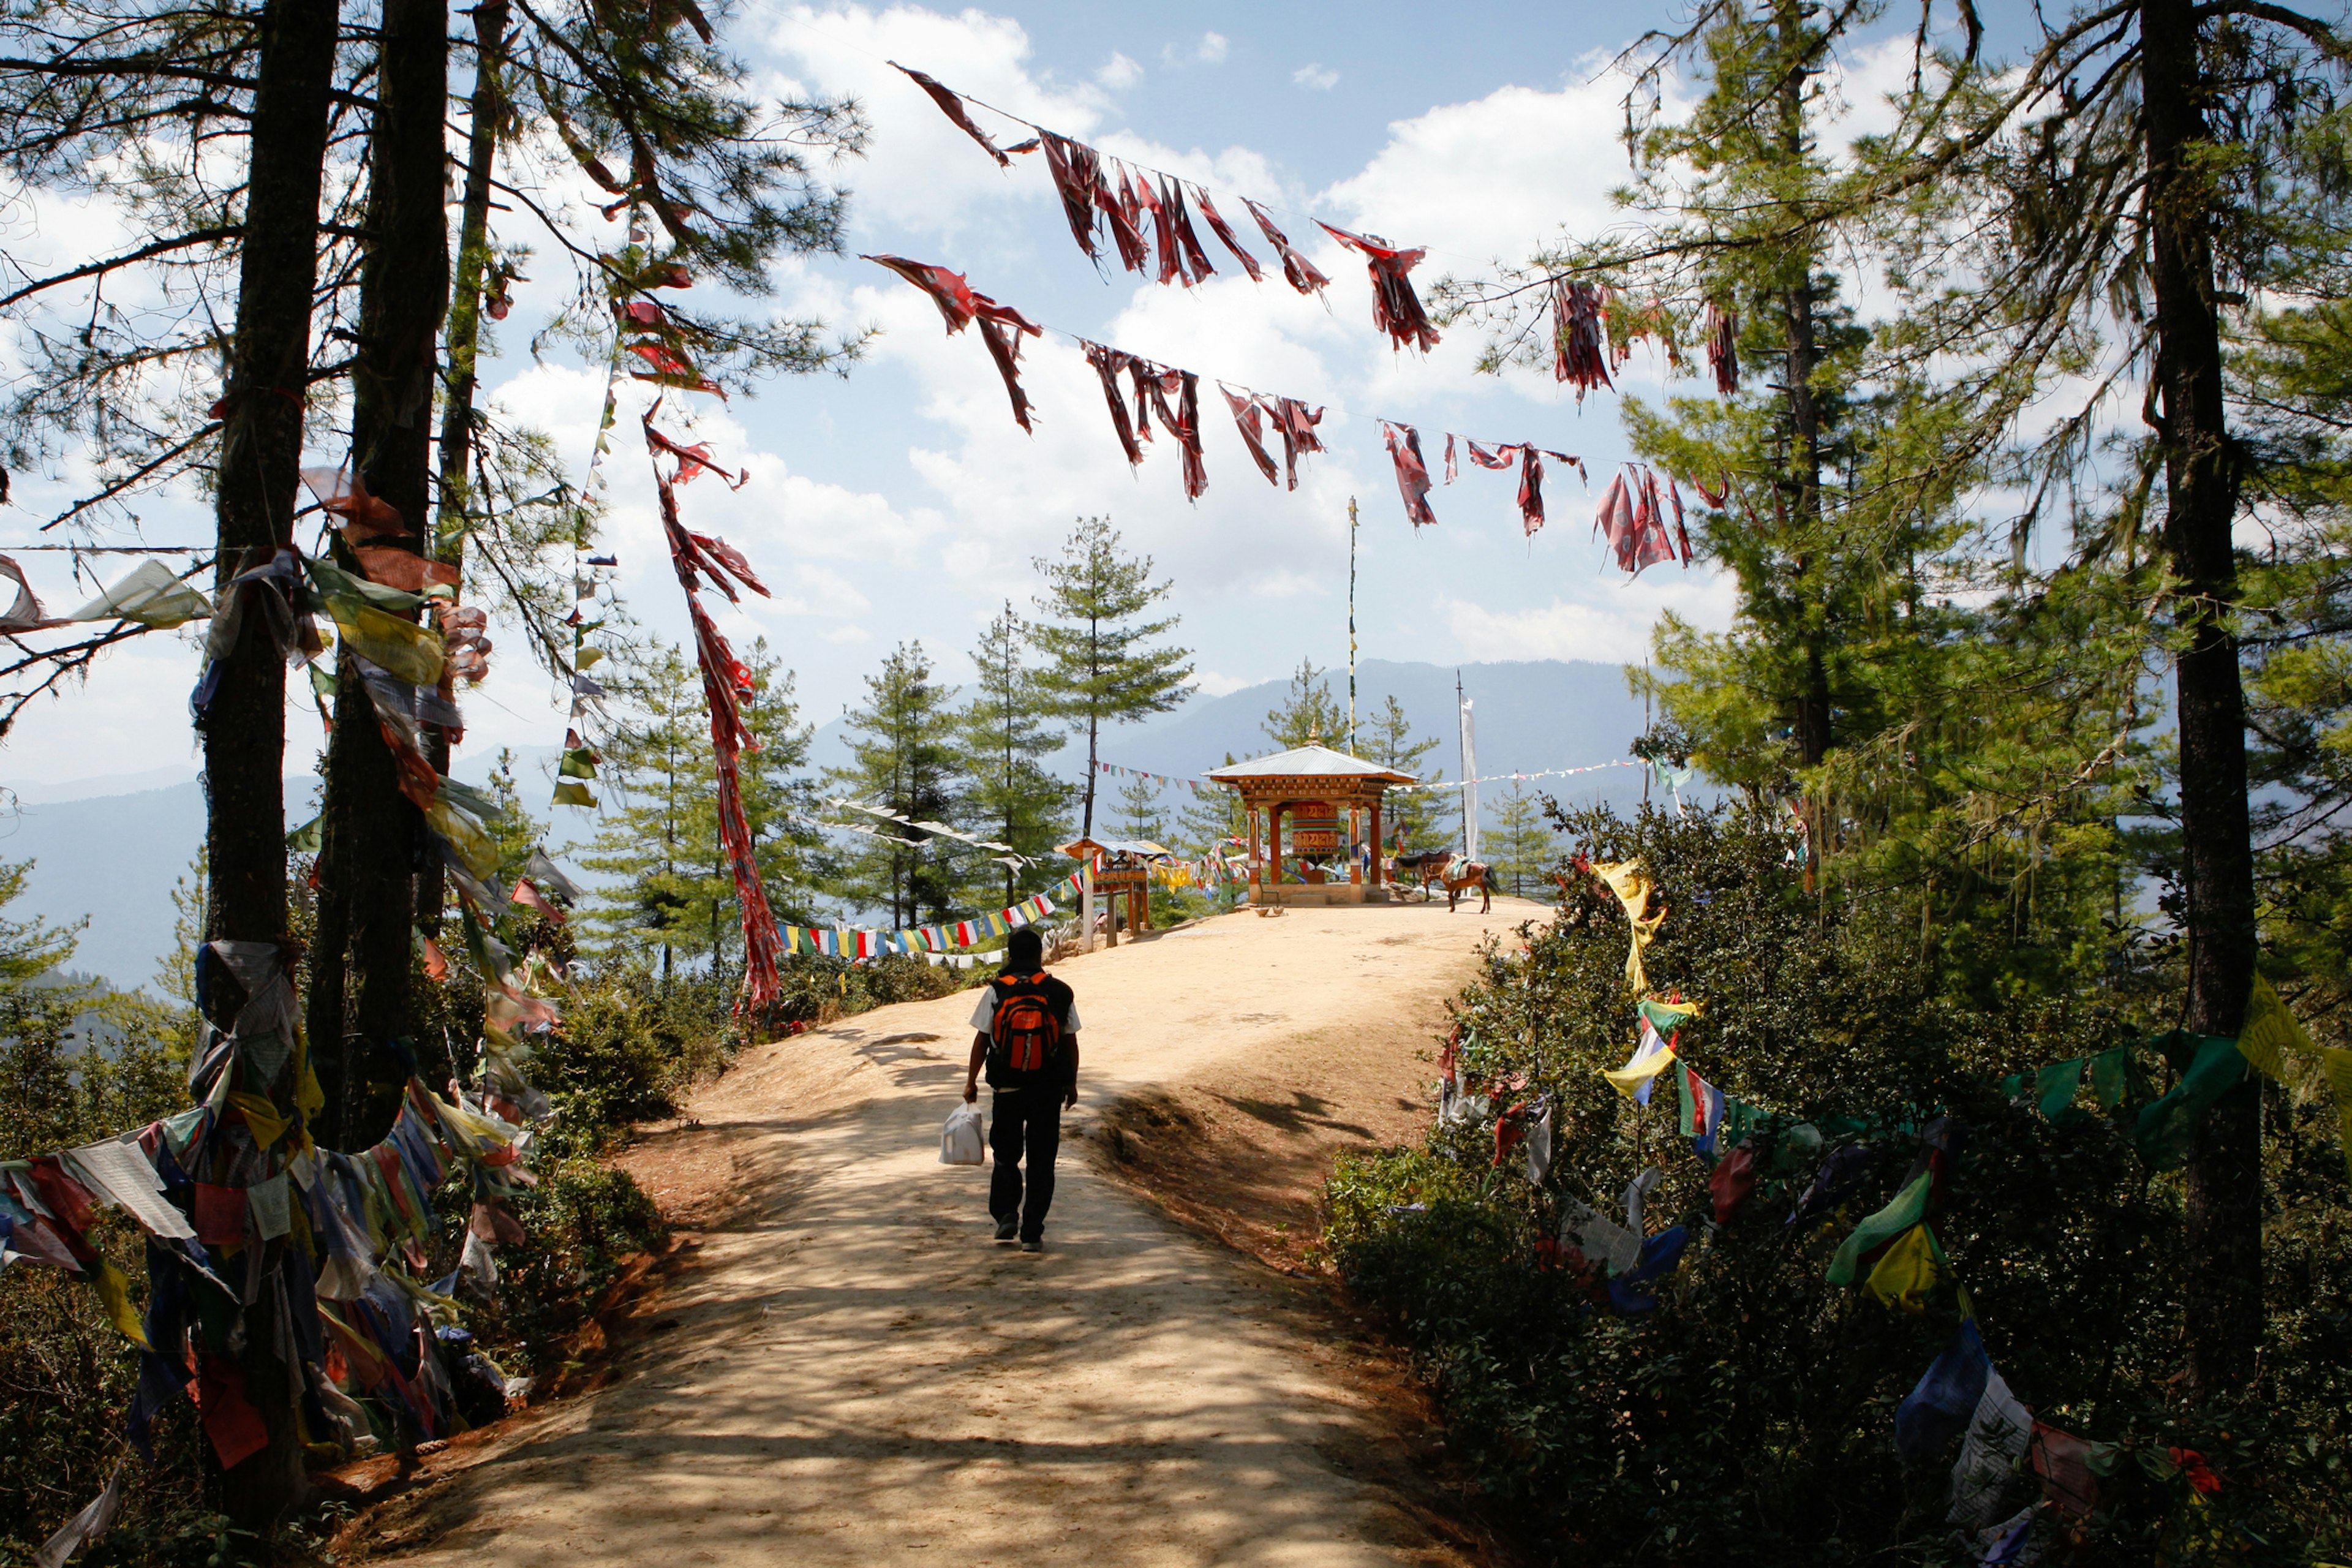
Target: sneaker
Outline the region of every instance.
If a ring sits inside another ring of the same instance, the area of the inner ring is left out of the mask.
[[[1010,1243],[1016,1239],[1018,1221],[1015,1217],[1000,1220],[995,1226],[995,1240],[999,1243]]]
[[[1024,1253],[1035,1254],[1043,1251],[1043,1244],[1041,1239],[1027,1239],[1020,1242],[1020,1250]]]

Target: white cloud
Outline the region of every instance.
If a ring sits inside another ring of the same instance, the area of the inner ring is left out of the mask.
[[[1458,596],[1444,595],[1438,604],[1464,657],[1474,660],[1579,659],[1639,664],[1648,656],[1650,628],[1662,611],[1670,610],[1705,629],[1718,630],[1729,624],[1734,589],[1729,575],[1711,571],[1667,574],[1665,569],[1656,568],[1630,582],[1619,581],[1614,592],[1574,601],[1555,596],[1547,606],[1500,611]]]
[[[820,93],[856,96],[877,130],[866,157],[822,173],[852,187],[860,224],[910,226],[927,234],[955,234],[976,226],[995,230],[1029,220],[1028,207],[1052,200],[1050,182],[1027,175],[1028,163],[1001,173],[890,59],[925,70],[967,98],[1001,107],[1006,115],[973,104],[971,117],[1003,143],[1027,136],[1006,114],[1043,122],[1068,134],[1091,135],[1109,100],[1091,83],[1056,84],[1030,68],[1031,40],[1017,20],[970,8],[951,15],[901,4],[877,11],[862,5],[779,5],[773,0],[753,0],[738,31],[739,46],[774,63],[758,85],[779,98]]]
[[[1214,31],[1207,31],[1202,36],[1196,51],[1196,58],[1204,63],[1221,63],[1226,59],[1229,48],[1229,41],[1226,37]]]
[[[1295,84],[1315,90],[1328,91],[1336,87],[1340,74],[1316,62],[1310,62],[1293,71],[1292,79]]]
[[[1213,671],[1201,670],[1195,672],[1194,682],[1202,694],[1211,697],[1221,697],[1255,684],[1255,680],[1246,678],[1225,675]]]
[[[1130,88],[1143,77],[1143,68],[1137,61],[1121,52],[1114,51],[1110,58],[1095,74],[1095,80],[1105,88],[1116,90]]]
[[[1360,173],[1323,191],[1322,200],[1402,243],[1443,245],[1432,262],[1449,268],[1483,270],[1492,260],[1524,261],[1536,247],[1562,230],[1591,237],[1620,219],[1608,194],[1628,177],[1618,137],[1622,122],[1622,83],[1611,76],[1591,80],[1580,72],[1557,91],[1511,85],[1472,101],[1439,107],[1391,126],[1391,139]]]

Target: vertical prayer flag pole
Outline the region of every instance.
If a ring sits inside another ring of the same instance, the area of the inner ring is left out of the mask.
[[[1094,950],[1095,913],[1095,892],[1093,873],[1094,858],[1089,855],[1080,868],[1079,899],[1081,935],[1079,952],[1090,952]]]
[[[1349,703],[1349,753],[1354,756],[1357,747],[1357,695],[1356,564],[1358,510],[1355,499],[1351,496],[1349,504],[1349,528],[1348,624]]]
[[[1464,853],[1466,859],[1475,860],[1478,853],[1478,802],[1475,760],[1475,739],[1472,700],[1465,697],[1457,668],[1457,694],[1461,761]]]

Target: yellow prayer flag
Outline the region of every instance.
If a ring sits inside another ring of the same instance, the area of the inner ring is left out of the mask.
[[[247,1092],[232,1090],[228,1096],[229,1103],[243,1114],[257,1148],[265,1150],[274,1147],[282,1137],[291,1120],[279,1112],[268,1099]]]
[[[2273,1080],[2291,1085],[2305,1075],[2293,1064],[2311,1061],[2318,1048],[2265,979],[2256,976],[2237,1044],[2241,1052],[2252,1066]]]
[[[1601,1075],[1628,1099],[1635,1099],[1650,1082],[1670,1067],[1676,1059],[1671,1046],[1652,1031],[1645,1029],[1643,1039],[1627,1063],[1616,1069],[1603,1069]]]
[[[1631,930],[1631,942],[1625,971],[1630,986],[1637,993],[1648,989],[1643,953],[1665,915],[1663,910],[1652,917],[1647,911],[1653,884],[1638,858],[1622,861],[1594,863],[1592,873],[1610,888],[1625,910]]]
[[[87,1275],[96,1288],[112,1326],[126,1338],[143,1349],[152,1349],[140,1321],[130,1301],[126,1277],[113,1264],[101,1258]]]
[[[2347,1159],[2348,1170],[2352,1170],[2352,1050],[2336,1047],[2323,1047],[2319,1053],[2323,1070],[2339,1111],[2340,1137]]]
[[[402,680],[419,685],[435,685],[440,679],[446,658],[446,648],[438,632],[369,604],[353,595],[331,594],[323,595],[327,609],[346,647]]]
[[[1925,1223],[1914,1226],[1886,1249],[1864,1282],[1865,1289],[1883,1303],[1915,1314],[1923,1310],[1939,1278],[1933,1240]]]
[[[499,868],[499,852],[497,845],[478,824],[445,799],[436,798],[425,814],[427,825],[450,847],[467,870],[477,879],[486,879]]]

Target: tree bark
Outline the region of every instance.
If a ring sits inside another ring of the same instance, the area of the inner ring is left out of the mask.
[[[2223,400],[2222,361],[2210,234],[2210,195],[2193,161],[2210,138],[2193,0],[2143,0],[2140,16],[2150,256],[2157,345],[2158,435],[2166,460],[2167,504],[2162,542],[2177,582],[2173,616],[2186,638],[2176,669],[2182,842],[2190,966],[2188,1027],[2201,1034],[2236,1036],[2254,973],[2257,938],[2242,677],[2231,617],[2236,592],[2232,535],[2240,476]],[[2252,1081],[2225,1098],[2207,1120],[2187,1172],[2186,1237],[2191,1263],[2185,1300],[2190,1381],[2208,1398],[2243,1389],[2254,1372],[2263,1328],[2259,1093]]]
[[[225,604],[238,573],[265,563],[292,540],[317,265],[319,212],[338,20],[333,0],[268,0],[263,10],[235,331],[216,489],[216,591]],[[205,924],[212,939],[269,942],[288,935],[288,909],[283,785],[285,660],[258,610],[243,616],[239,637],[224,656],[203,723],[208,812],[206,847],[209,882]],[[263,1416],[268,1445],[223,1475],[224,1510],[241,1527],[265,1531],[302,1500],[306,1486],[297,1415],[300,1373],[274,1333],[255,1331],[238,1359],[249,1396]],[[294,1066],[270,1093],[277,1109],[292,1113]],[[215,996],[215,1013],[231,1014],[242,997]]]
[[[370,490],[397,511],[408,531],[378,542],[417,550],[431,507],[430,438],[436,338],[447,300],[449,260],[444,206],[445,118],[447,87],[446,0],[385,0],[383,12],[358,339],[353,374],[352,461]],[[338,1068],[325,1110],[339,1147],[371,1143],[390,1128],[408,1071],[398,1047],[411,1029],[413,873],[422,856],[434,853],[415,807],[398,791],[395,765],[352,656],[341,658],[334,731],[329,751],[320,884],[320,939],[309,1012],[311,1042]]]
[[[1782,290],[1786,343],[1784,379],[1791,442],[1794,516],[1802,546],[1797,557],[1802,664],[1794,725],[1801,762],[1806,768],[1819,767],[1833,743],[1832,706],[1822,640],[1826,634],[1826,607],[1819,596],[1805,594],[1811,563],[1807,555],[1822,544],[1822,421],[1811,379],[1820,363],[1818,323],[1815,320],[1811,248],[1793,259],[1803,272]],[[1784,6],[1779,27],[1780,41],[1790,60],[1778,98],[1780,140],[1793,167],[1804,157],[1807,148],[1804,88],[1812,72],[1797,62],[1804,42],[1803,11]]]
[[[469,100],[469,135],[454,280],[445,331],[446,374],[437,453],[439,488],[436,527],[425,552],[462,570],[466,533],[473,500],[468,476],[474,447],[477,361],[485,281],[489,262],[488,219],[501,106],[499,74],[509,7],[507,0],[486,0],[474,10],[475,77]],[[445,900],[445,880],[437,857],[426,857],[416,871],[415,885],[416,925],[426,933],[438,936]],[[448,773],[453,735],[437,724],[425,728],[425,754],[438,773]],[[449,695],[450,680],[444,676],[444,695]]]

